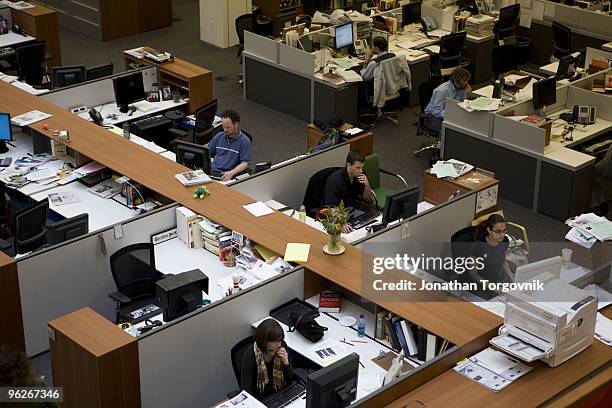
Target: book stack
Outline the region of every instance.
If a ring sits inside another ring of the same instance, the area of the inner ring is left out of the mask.
[[[225,257],[226,252],[231,249],[231,231],[219,224],[215,223],[207,218],[203,218],[199,223],[200,231],[204,249],[218,256],[222,259],[221,256]]]
[[[386,340],[390,343],[391,347],[397,351],[403,351],[405,356],[412,356],[423,362],[428,361],[447,350],[451,344],[448,341],[428,332],[424,329],[408,322],[400,317],[385,311],[377,313],[375,337],[378,339]]]
[[[199,222],[204,218],[185,207],[179,207],[176,209],[177,231],[177,236],[182,241],[190,248],[202,248],[202,242]]]
[[[144,193],[145,189],[142,185],[134,183],[124,183],[121,191],[121,195],[126,198],[126,205],[129,207],[133,207],[142,204],[143,202]]]
[[[494,17],[482,14],[479,14],[474,16],[467,18],[465,25],[465,29],[468,35],[471,35],[479,37],[483,37],[487,36],[492,35],[493,31],[494,23]]]
[[[334,292],[324,292],[320,294],[319,304],[318,308],[319,312],[332,313],[339,313],[341,306],[341,297],[340,293]]]

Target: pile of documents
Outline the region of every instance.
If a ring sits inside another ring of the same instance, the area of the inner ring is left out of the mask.
[[[495,111],[500,107],[501,99],[485,97],[478,97],[477,99],[471,100],[466,99],[462,102],[457,105],[469,112],[478,111]]]
[[[1,179],[7,187],[17,189],[22,187],[31,182],[39,184],[48,184],[52,182],[60,180],[59,173],[64,170],[65,164],[63,160],[57,160],[47,153],[23,156],[16,159],[11,167],[4,170]]]
[[[470,17],[466,19],[465,29],[468,35],[471,35],[479,37],[484,37],[492,34],[493,29],[494,25],[494,17],[482,14],[481,14]]]
[[[456,178],[461,176],[472,170],[474,168],[472,165],[453,159],[445,161],[437,161],[431,169],[431,173],[435,175],[439,178],[447,177]]]
[[[572,227],[566,236],[567,239],[583,246],[589,248],[597,241],[605,241],[612,240],[612,222],[607,219],[608,218],[598,216],[592,213],[587,213],[571,218],[566,221],[566,224]]]
[[[533,369],[531,367],[521,363],[517,360],[491,348],[488,348],[467,359],[460,361],[454,369],[457,372],[484,386],[492,391],[497,392],[504,388]]]
[[[231,247],[231,231],[219,224],[215,223],[207,218],[203,218],[199,223],[203,246],[204,249],[216,255],[220,256],[222,250],[224,250],[224,256],[226,251],[223,249]]]
[[[337,16],[337,24],[341,24],[346,23],[351,21],[355,23],[356,29],[357,38],[364,38],[368,37],[371,31],[373,24],[373,19],[357,11],[350,11]]]

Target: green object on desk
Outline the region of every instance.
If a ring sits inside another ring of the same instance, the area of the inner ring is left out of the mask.
[[[193,198],[196,199],[203,199],[211,194],[209,190],[205,187],[199,187],[194,191]]]
[[[338,58],[332,59],[332,61],[331,62],[343,69],[348,69],[352,67],[353,65],[352,61],[347,57],[342,57],[344,58]]]

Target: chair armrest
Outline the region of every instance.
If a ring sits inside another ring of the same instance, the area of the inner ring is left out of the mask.
[[[382,173],[390,175],[395,177],[401,180],[402,181],[406,188],[408,188],[408,185],[405,179],[400,175],[381,168],[379,168],[379,171]]]
[[[131,298],[130,298],[126,295],[120,292],[116,291],[109,294],[108,295],[110,298],[121,304],[127,303],[131,302]]]
[[[521,225],[511,222],[507,221],[507,224],[512,226],[520,230],[522,234],[523,238],[523,240],[525,243],[526,248],[529,253],[529,243],[526,229]]]

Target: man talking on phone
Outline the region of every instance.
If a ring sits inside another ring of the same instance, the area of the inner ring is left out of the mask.
[[[352,151],[347,154],[346,166],[332,173],[328,178],[322,196],[322,208],[338,206],[342,200],[345,207],[354,209],[359,208],[362,202],[371,202],[373,198],[373,194],[368,181],[367,177],[363,172],[365,158],[360,152]],[[352,231],[352,227],[347,224],[343,229],[344,234]]]

